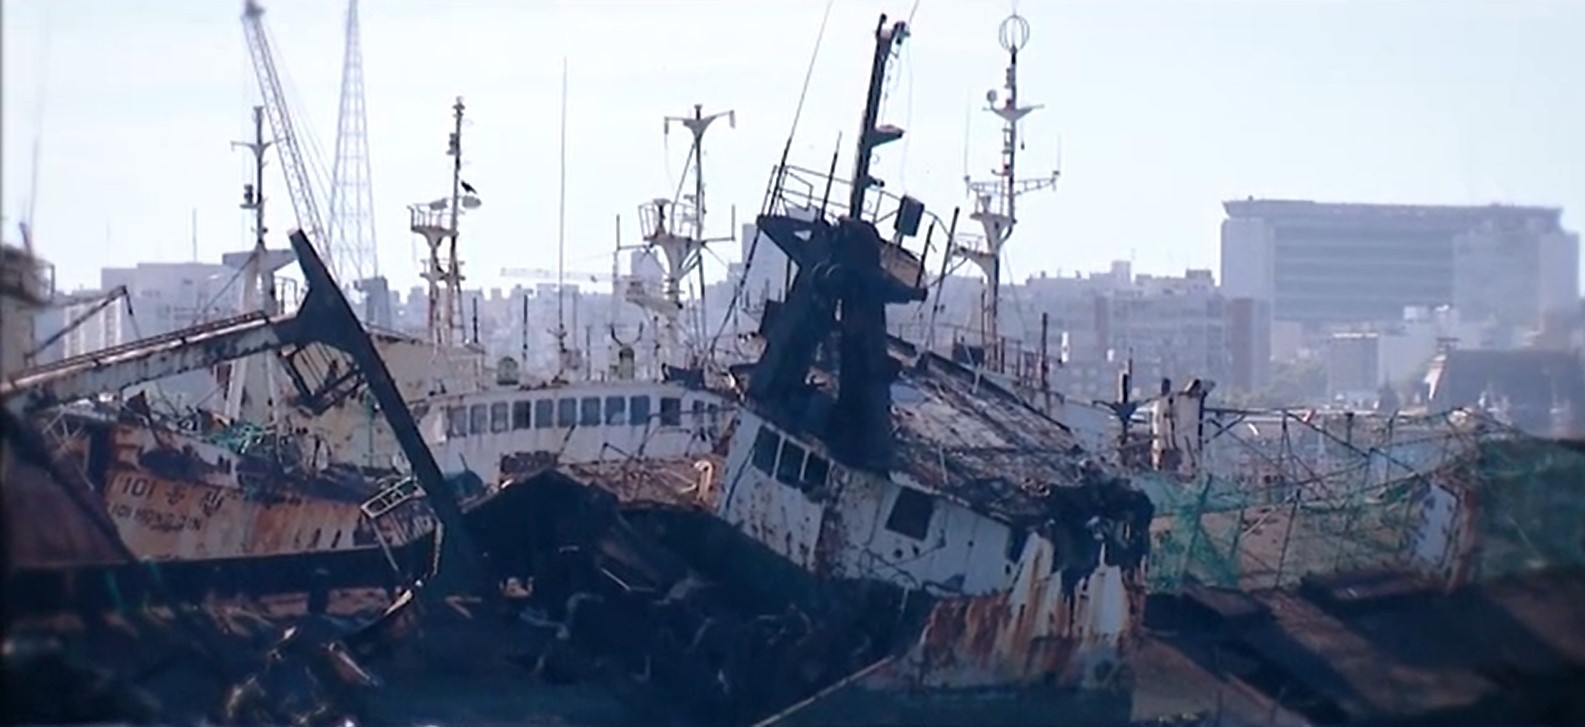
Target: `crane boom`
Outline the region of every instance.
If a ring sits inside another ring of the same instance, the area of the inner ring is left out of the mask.
[[[305,159],[285,99],[268,35],[262,21],[263,9],[256,0],[245,0],[242,20],[252,63],[283,170],[288,191],[298,224],[309,240],[324,240],[324,226]],[[329,266],[337,277],[344,273],[344,261],[336,259],[333,249]]]

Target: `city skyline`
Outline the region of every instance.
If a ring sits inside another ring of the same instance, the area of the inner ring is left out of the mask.
[[[1025,121],[1022,170],[1032,177],[1063,160],[1059,189],[1026,200],[1008,255],[1009,279],[1103,268],[1112,259],[1132,259],[1138,271],[1217,270],[1221,201],[1249,196],[1415,204],[1522,203],[1564,208],[1564,227],[1578,230],[1585,184],[1565,163],[1585,153],[1565,130],[1585,124],[1585,106],[1572,90],[1585,86],[1585,52],[1566,41],[1585,26],[1585,9],[1570,3],[1517,3],[1023,4],[1033,35],[1020,63],[1023,100],[1047,106]],[[404,227],[403,206],[436,196],[445,179],[444,143],[450,103],[460,93],[469,103],[470,177],[486,203],[463,228],[465,259],[483,288],[494,270],[552,258],[555,251],[555,155],[560,56],[567,55],[570,71],[568,269],[607,270],[614,215],[623,215],[625,242],[637,242],[635,207],[668,190],[682,164],[683,137],[662,138],[659,119],[704,102],[707,111],[736,109],[738,128],[712,132],[706,159],[714,228],[730,235],[730,207],[744,223],[782,146],[824,4],[758,2],[650,15],[620,2],[510,6],[481,2],[449,4],[444,15],[417,1],[369,4],[362,17],[381,266],[400,290],[416,281],[415,239]],[[226,146],[246,137],[256,93],[234,8],[223,3],[165,3],[133,13],[118,4],[70,0],[6,6],[4,204],[9,238],[27,205],[40,80],[47,77],[36,224],[41,253],[56,262],[67,288],[92,283],[97,266],[192,258],[189,221],[197,208],[199,260],[245,247],[245,220],[237,207],[245,160]],[[891,190],[911,192],[941,212],[961,204],[965,115],[971,117],[968,168],[981,173],[995,163],[996,119],[977,108],[1006,65],[995,30],[1008,8],[934,0],[920,5],[884,118],[909,131],[902,145],[884,150],[878,165]],[[876,12],[907,12],[913,3],[835,3],[790,161],[823,166],[839,132],[851,137],[851,103]],[[323,150],[330,147],[341,38],[341,3],[266,2],[282,62]],[[272,175],[274,241],[292,222],[281,184]],[[655,38],[638,37],[611,24],[618,17],[642,20]],[[470,42],[440,54],[410,53],[455,36]],[[772,37],[739,31],[768,24],[789,29]],[[722,278],[725,265],[711,257],[711,278]],[[544,27],[563,31],[535,41]]]

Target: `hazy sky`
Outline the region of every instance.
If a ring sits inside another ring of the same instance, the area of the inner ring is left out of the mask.
[[[1585,227],[1585,1],[1502,0],[1219,1],[1026,0],[1018,7],[1033,29],[1020,63],[1023,98],[1046,106],[1025,120],[1024,174],[1063,165],[1059,189],[1026,197],[1008,256],[1012,275],[1102,268],[1109,260],[1134,258],[1137,270],[1180,273],[1186,266],[1217,268],[1221,200],[1249,196],[1406,203],[1516,203],[1562,206],[1570,229]],[[569,269],[608,270],[618,213],[626,242],[637,240],[636,205],[671,193],[688,145],[684,130],[662,136],[662,116],[688,113],[694,103],[738,111],[736,130],[718,124],[707,138],[706,175],[716,233],[726,235],[732,204],[748,222],[784,143],[825,0],[362,0],[361,14],[380,267],[400,289],[416,283],[418,239],[408,232],[405,206],[449,192],[449,160],[444,154],[454,96],[467,102],[466,176],[485,203],[464,222],[462,244],[471,282],[488,284],[502,266],[555,266],[560,58],[570,63],[567,241]],[[251,236],[238,203],[250,163],[229,142],[250,136],[249,110],[258,97],[239,19],[241,0],[6,0],[3,7],[3,202],[8,240],[34,194],[36,242],[68,286],[97,284],[99,266],[191,258],[193,210],[201,260],[246,247]],[[982,109],[986,90],[1000,85],[1005,60],[996,29],[1012,5],[994,0],[835,1],[791,159],[807,167],[825,166],[839,132],[847,172],[877,13],[916,14],[882,117],[908,130],[906,140],[881,149],[878,168],[890,189],[907,190],[944,215],[962,204],[966,123],[970,169],[982,177],[997,161],[998,121]],[[281,66],[328,166],[333,145],[343,39],[343,0],[263,0]],[[284,234],[295,217],[272,164],[273,229]],[[34,139],[40,143],[38,186],[29,181]],[[718,253],[736,260],[735,244]]]

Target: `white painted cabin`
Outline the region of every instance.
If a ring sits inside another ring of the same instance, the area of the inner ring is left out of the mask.
[[[1139,623],[1151,506],[1144,494],[1088,456],[1071,430],[1027,405],[1014,394],[937,355],[924,353],[928,366],[915,366],[912,347],[893,343],[903,373],[892,387],[896,461],[888,474],[855,469],[834,461],[818,435],[792,432],[753,409],[740,410],[716,504],[716,515],[812,574],[846,580],[879,581],[944,598],[940,618],[955,619],[953,609],[992,609],[1000,620],[982,625],[998,634],[993,652],[922,678],[947,686],[974,687],[1055,679],[1062,684],[1093,683],[1118,664],[1120,642]],[[1054,662],[1025,656],[1029,638],[1071,640],[1075,650]],[[912,659],[931,660],[930,651],[973,646],[921,641]]]
[[[724,432],[735,408],[731,400],[720,394],[676,384],[651,381],[600,381],[545,385],[541,387],[513,387],[432,397],[422,428],[442,471],[451,474],[471,469],[488,482],[497,480],[502,456],[531,453],[553,454],[560,463],[578,463],[630,459],[679,458],[711,452]]]

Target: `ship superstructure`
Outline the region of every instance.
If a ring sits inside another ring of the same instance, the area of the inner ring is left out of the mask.
[[[878,104],[887,63],[908,33],[906,24],[882,17],[877,32],[867,102],[845,206],[837,210],[774,204],[756,225],[797,267],[785,301],[771,308],[761,325],[766,349],[758,362],[738,369],[746,394],[715,503],[716,515],[806,572],[823,579],[888,586],[931,602],[917,639],[843,686],[870,704],[887,703],[893,716],[970,722],[1017,702],[1037,720],[1051,717],[1070,696],[1123,687],[1121,655],[1141,616],[1151,503],[1115,472],[1090,459],[1069,431],[975,370],[886,335],[886,306],[925,299],[925,256],[904,246],[921,228],[925,205],[904,195],[890,214],[864,214],[881,200],[869,163],[875,147],[901,138],[903,129],[878,123]],[[843,710],[843,699],[824,699],[805,717],[815,723],[874,720],[876,712]],[[876,220],[890,221],[893,234],[883,237]]]

